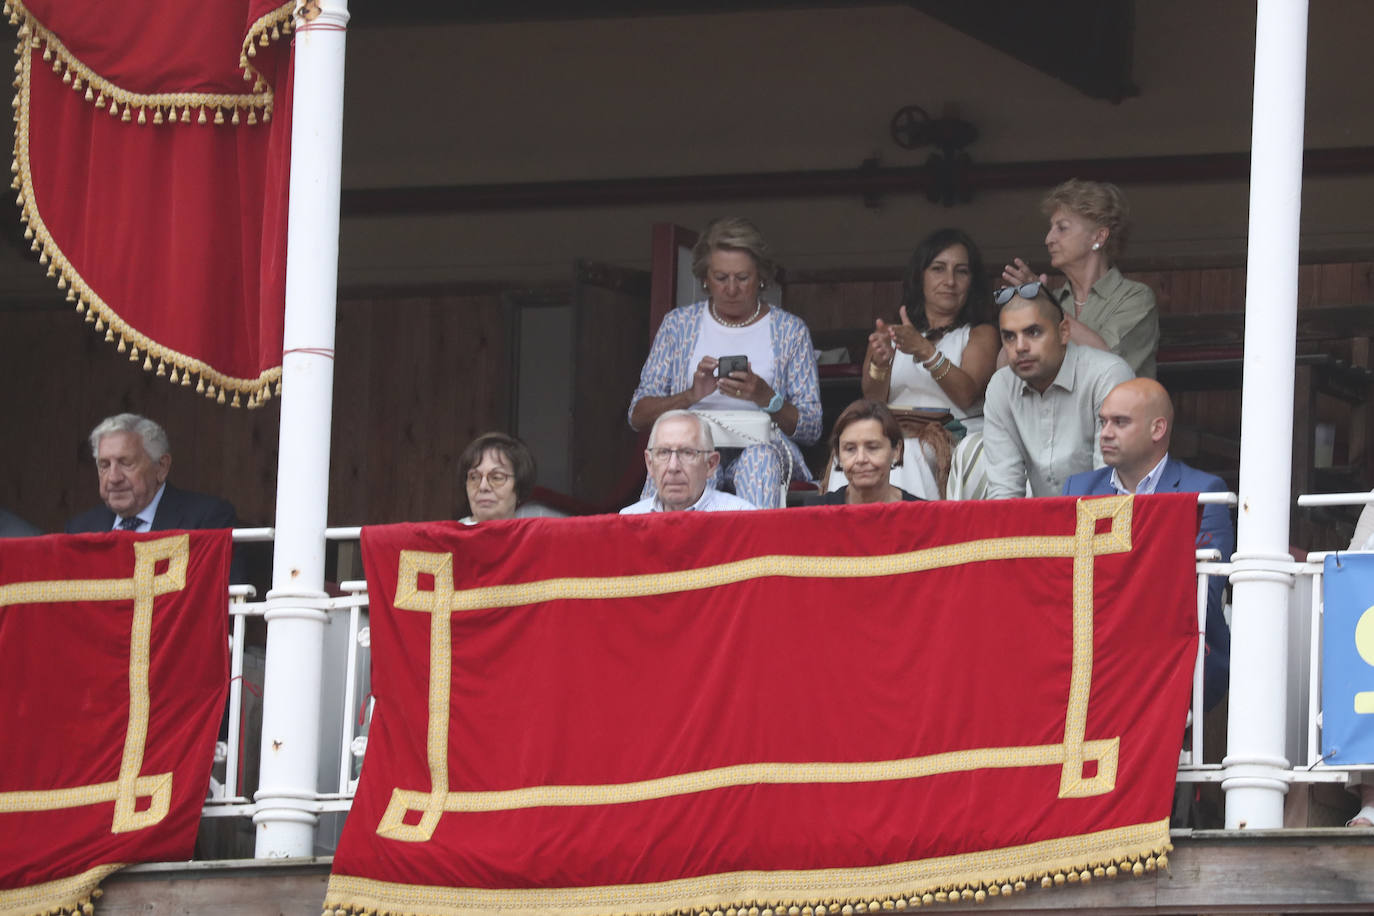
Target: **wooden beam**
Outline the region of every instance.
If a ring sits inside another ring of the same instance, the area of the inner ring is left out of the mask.
[[[972,193],[987,190],[1045,189],[1071,177],[1111,181],[1122,185],[1249,180],[1249,152],[1236,152],[1023,162],[974,163],[952,174],[929,165],[909,167],[862,166],[852,169],[625,178],[514,183],[344,189],[341,206],[344,217],[657,205],[725,200],[794,199],[847,196],[869,199],[889,194],[931,194],[953,180]],[[1304,178],[1374,174],[1374,146],[1307,150],[1304,160]]]

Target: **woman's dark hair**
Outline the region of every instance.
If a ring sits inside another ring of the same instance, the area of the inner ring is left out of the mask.
[[[991,289],[980,250],[970,236],[961,229],[948,227],[935,231],[924,238],[916,247],[904,272],[902,301],[908,310],[908,315],[915,327],[922,332],[931,330],[924,309],[924,272],[941,252],[954,245],[962,245],[969,255],[970,285],[965,303],[956,317],[954,326],[996,324],[996,311],[993,307]]]
[[[494,451],[504,456],[509,462],[513,470],[517,506],[523,504],[530,496],[536,477],[536,465],[533,457],[527,446],[518,438],[499,432],[488,432],[477,437],[468,444],[460,456],[458,470],[459,484],[459,518],[471,515],[471,508],[468,502],[466,488],[467,474],[480,463],[489,451]]]
[[[881,401],[868,399],[860,399],[849,404],[836,419],[831,433],[830,442],[831,453],[838,463],[840,437],[846,428],[856,422],[869,419],[877,420],[881,425],[884,435],[895,449],[901,444],[903,438],[900,427],[895,417],[887,405]],[[899,458],[893,466],[901,466],[903,458]]]

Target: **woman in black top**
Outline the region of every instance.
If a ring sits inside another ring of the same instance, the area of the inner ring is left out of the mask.
[[[892,468],[901,465],[903,456],[903,437],[898,423],[885,403],[875,400],[858,400],[849,405],[836,420],[831,437],[831,449],[837,468],[847,477],[847,485],[824,495],[819,504],[857,504],[877,502],[915,501],[919,498],[892,484],[889,479]]]

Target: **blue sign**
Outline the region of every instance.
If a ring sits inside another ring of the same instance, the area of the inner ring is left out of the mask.
[[[1329,765],[1374,763],[1374,554],[1340,554],[1326,557],[1324,571],[1324,606],[1322,640],[1322,753]]]

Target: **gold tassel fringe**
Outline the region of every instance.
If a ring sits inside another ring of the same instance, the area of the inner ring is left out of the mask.
[[[53,72],[62,74],[62,81],[85,99],[123,121],[157,125],[176,123],[176,117],[162,118],[163,109],[198,107],[202,109],[246,108],[251,111],[262,110],[264,123],[269,121],[275,93],[255,68],[249,76],[249,68],[240,60],[246,80],[255,77],[253,92],[243,94],[189,92],[148,94],[131,92],[114,85],[93,71],[78,58],[24,6],[23,0],[6,0],[5,9],[10,24],[18,26],[19,39],[29,39],[31,48],[43,48],[42,59],[51,63]],[[293,5],[289,3],[267,15],[254,24],[245,40],[245,47],[260,36],[265,46],[269,32],[274,40],[283,31],[290,32]],[[197,124],[211,123],[212,119],[202,117]],[[150,107],[155,112],[150,119],[144,113]],[[217,117],[212,122],[222,125],[225,121]],[[190,122],[188,115],[181,122]],[[257,124],[256,117],[248,123]]]
[[[1030,885],[1038,883],[1042,888],[1058,888],[1070,884],[1088,884],[1095,878],[1115,878],[1122,875],[1137,876],[1168,868],[1167,852],[1173,850],[1170,843],[1161,848],[1139,856],[1101,861],[1087,861],[1066,870],[1044,873],[996,876],[980,883],[963,883],[947,886],[909,889],[906,893],[867,899],[842,899],[750,901],[719,905],[711,909],[680,909],[659,912],[655,916],[870,916],[947,903],[984,902],[990,897],[1004,897],[1023,892]],[[326,898],[321,916],[371,916],[384,911],[335,899]],[[411,911],[391,910],[398,914]]]

